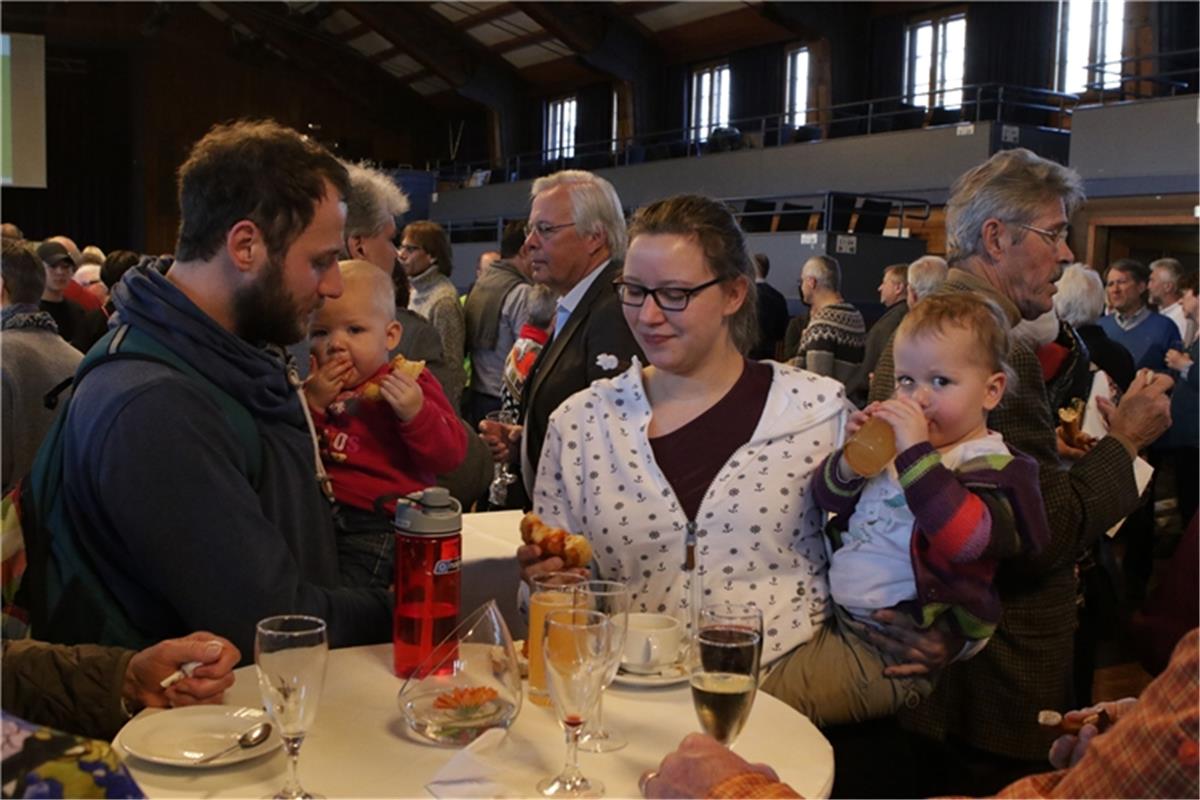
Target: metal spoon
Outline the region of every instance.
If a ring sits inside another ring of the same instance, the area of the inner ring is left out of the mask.
[[[238,749],[247,749],[252,748],[264,742],[270,735],[272,727],[270,722],[263,721],[250,728],[241,734],[235,743],[220,751],[203,757],[192,762],[197,765],[210,762]]]

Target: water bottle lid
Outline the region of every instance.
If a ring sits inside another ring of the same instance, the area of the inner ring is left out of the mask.
[[[425,535],[438,535],[461,532],[461,504],[443,487],[431,487],[409,494],[397,501],[394,518],[394,525],[397,530],[410,534]]]

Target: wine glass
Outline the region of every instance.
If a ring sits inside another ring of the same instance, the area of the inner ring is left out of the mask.
[[[611,624],[608,617],[601,612],[581,609],[554,610],[546,615],[543,652],[545,669],[551,697],[558,718],[566,733],[567,753],[563,769],[557,776],[540,781],[536,787],[545,797],[600,797],[604,790],[603,783],[587,779],[579,769],[577,761],[578,742],[583,725],[590,716],[597,702],[608,666],[610,653]]]
[[[626,738],[604,727],[602,707],[603,693],[613,681],[621,662],[627,632],[629,608],[629,591],[627,585],[618,581],[592,580],[575,587],[577,592],[584,594],[586,599],[582,606],[602,613],[609,618],[611,628],[608,666],[605,673],[594,717],[588,720],[579,742],[580,749],[588,752],[599,753],[616,751],[629,744]]]
[[[255,642],[255,660],[261,696],[266,710],[279,731],[289,759],[288,777],[285,786],[274,795],[275,800],[293,800],[321,797],[304,791],[298,780],[298,761],[300,748],[314,720],[325,676],[328,651],[326,624],[321,618],[299,615],[283,615],[265,618],[257,624]]]
[[[508,462],[497,462],[493,468],[493,479],[489,487],[489,501],[493,507],[501,507],[506,503],[508,487],[517,481],[518,476],[511,471]],[[486,413],[485,420],[490,424],[485,427],[495,430],[497,435],[502,437],[506,436],[510,427],[516,425],[517,421],[516,414],[510,410],[497,410]]]
[[[688,654],[690,681],[694,705],[702,730],[727,747],[733,744],[748,718],[757,688],[762,641],[762,618],[760,610],[752,606],[705,607],[700,613],[700,625]]]

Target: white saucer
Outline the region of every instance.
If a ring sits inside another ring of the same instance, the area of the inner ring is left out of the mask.
[[[267,717],[261,709],[222,705],[195,705],[140,715],[125,725],[118,734],[116,741],[125,752],[140,759],[163,765],[202,768],[217,767],[237,763],[275,751],[283,744],[277,730],[273,730],[266,741],[252,748],[235,750],[224,756],[204,764],[195,764],[196,760],[234,744],[239,735]]]
[[[638,673],[628,672],[622,667],[615,676],[614,682],[621,685],[636,687],[661,687],[674,685],[688,681],[689,675],[685,666],[681,661],[652,673]]]

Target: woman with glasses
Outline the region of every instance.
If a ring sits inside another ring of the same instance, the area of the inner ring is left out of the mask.
[[[807,640],[829,612],[821,518],[808,493],[809,478],[844,428],[847,405],[838,382],[774,362],[753,362],[745,357],[756,337],[755,272],[742,232],[726,207],[706,197],[684,195],[649,204],[634,215],[623,274],[615,283],[627,321],[649,364],[637,362],[616,378],[597,381],[565,402],[552,415],[536,478],[533,507],[546,523],[586,534],[592,544],[599,576],[629,583],[634,610],[674,614],[687,621],[696,603],[753,602],[764,611],[764,664]],[[529,545],[519,552],[526,578],[563,565]]]
[[[466,330],[464,313],[455,287],[449,278],[453,271],[451,246],[446,232],[439,224],[429,221],[418,221],[407,225],[403,230],[398,256],[412,288],[408,307],[429,321],[440,334],[444,353],[444,359],[449,374],[442,387],[453,408],[458,409],[466,378],[463,366]]]

